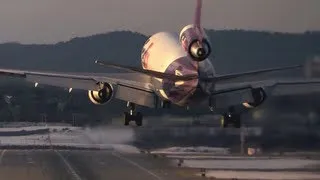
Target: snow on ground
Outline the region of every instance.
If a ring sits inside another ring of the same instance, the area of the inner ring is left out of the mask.
[[[198,147],[173,147],[161,149],[151,151],[151,153],[158,154],[175,154],[184,155],[199,154],[199,153],[203,154],[207,153],[210,154],[223,155],[230,154],[229,150],[228,148],[210,147],[206,147],[200,146]]]
[[[134,134],[133,130],[128,128],[114,127],[108,127],[86,128],[83,129],[78,127],[62,126],[42,126],[30,127],[8,128],[0,128],[0,132],[11,132],[25,130],[25,131],[32,130],[44,129],[49,128],[51,133],[45,134],[38,134],[22,136],[0,136],[0,145],[58,145],[78,147],[110,149],[125,153],[140,153],[139,149],[133,146],[129,145],[134,139]]]
[[[89,140],[93,143],[107,143],[124,144],[131,143],[134,139],[134,132],[131,128],[121,127],[116,127],[108,126],[106,127],[86,128],[84,129],[83,133],[87,138]]]
[[[292,159],[283,158],[281,159],[267,159],[261,160],[263,159],[249,160],[240,160],[236,159],[232,160],[184,160],[183,166],[187,167],[198,168],[214,169],[235,170],[278,170],[299,169],[308,167],[312,167],[317,165],[320,164],[320,161],[318,160],[296,159],[292,158]]]
[[[113,144],[112,146],[114,150],[115,150],[122,153],[135,154],[140,153],[140,150],[137,148],[131,145],[119,144]]]
[[[254,180],[258,179],[269,180],[300,180],[304,179],[313,180],[319,180],[320,178],[320,174],[316,173],[300,172],[271,172],[251,171],[228,171],[220,170],[218,171],[210,171],[206,172],[206,176],[208,177],[212,177],[224,179],[230,179],[234,178],[241,179],[250,179]]]
[[[191,168],[202,169],[206,169],[206,177],[212,177],[224,179],[246,179],[281,180],[302,180],[300,179],[316,180],[320,180],[320,171],[316,168],[320,166],[320,160],[305,159],[294,156],[259,156],[255,157],[241,156],[234,156],[230,155],[228,149],[220,148],[194,147],[183,148],[177,147],[173,147],[150,152],[153,153],[161,153],[165,154],[167,158],[171,159],[172,165],[177,166],[177,162],[182,163],[181,166]],[[304,170],[310,172],[301,172]],[[201,175],[201,172],[196,175]],[[302,170],[300,172],[295,170]],[[183,159],[182,162],[179,160]]]
[[[0,128],[0,132],[16,132],[24,130],[25,131],[33,131],[38,130],[49,129],[50,131],[54,131],[71,130],[75,130],[80,129],[79,127],[63,126],[60,125],[56,126],[51,126],[44,125],[40,126],[35,126],[15,127],[10,126],[8,127],[4,127]]]
[[[167,158],[171,159],[175,165],[178,159],[183,159],[183,164],[181,165],[185,167],[196,168],[200,168],[222,170],[281,170],[304,169],[309,169],[313,170],[317,167],[320,167],[320,160],[316,160],[300,158],[296,156],[258,156],[254,157],[242,156],[233,156],[229,154],[229,149],[223,148],[197,147],[173,147],[169,148],[152,151],[150,153],[161,154],[165,154]]]
[[[33,131],[38,130],[47,129],[47,127],[21,127],[17,128],[0,128],[0,132],[15,132],[24,130],[27,131]]]
[[[224,155],[220,156],[216,155],[206,155],[208,154],[192,155],[184,154],[182,155],[166,155],[167,158],[176,159],[195,159],[202,160],[200,159],[208,160],[212,159],[217,160],[235,160],[237,159],[254,160],[261,159],[259,160],[268,159],[278,159],[282,157],[280,157],[264,156],[236,156]]]
[[[0,122],[0,125],[1,129],[4,128],[16,128],[33,127],[33,128],[40,127],[48,126],[53,127],[64,127],[75,128],[73,127],[69,124],[65,123],[43,123],[27,122]]]

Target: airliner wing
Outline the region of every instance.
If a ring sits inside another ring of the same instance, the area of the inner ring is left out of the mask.
[[[114,91],[114,97],[125,101],[129,101],[140,105],[150,107],[154,107],[156,104],[155,94],[154,93],[152,84],[150,82],[150,77],[140,73],[70,73],[52,72],[30,71],[17,70],[7,69],[0,69],[0,75],[10,76],[22,78],[29,82],[41,84],[67,88],[86,90],[99,90],[99,82],[109,83],[113,85]]]
[[[289,70],[301,68],[304,66],[300,65],[293,65],[295,66],[290,66],[274,68],[264,69],[252,71],[237,73],[235,74],[219,75],[215,77],[201,77],[199,78],[203,81],[220,82],[226,82],[230,80],[240,80],[244,78],[251,77],[258,75],[261,75],[273,72]]]
[[[320,79],[318,78],[278,78],[276,79],[265,80],[259,81],[235,82],[221,83],[217,83],[216,85],[214,94],[220,94],[237,91],[248,89],[258,88],[262,87],[263,88],[268,89],[271,91],[271,95],[286,95],[305,94],[309,93],[320,92]]]
[[[216,83],[214,89],[210,90],[211,94],[214,98],[215,108],[223,108],[232,106],[243,105],[244,102],[255,102],[255,98],[253,94],[252,94],[254,89],[263,88],[267,96],[285,96],[292,95],[290,96],[301,95],[307,95],[311,93],[320,93],[320,79],[291,78],[282,78],[280,79],[275,79],[256,81],[234,82],[220,83]]]

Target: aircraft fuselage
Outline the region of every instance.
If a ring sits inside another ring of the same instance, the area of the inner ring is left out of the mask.
[[[141,60],[143,69],[146,69],[179,76],[192,75],[198,75],[209,77],[213,77],[215,73],[214,68],[209,59],[207,58],[199,62],[194,60],[190,55],[184,38],[180,38],[185,30],[192,28],[192,24],[182,29],[180,36],[178,34],[166,32],[160,32],[150,37],[144,45],[141,54]],[[191,103],[200,97],[207,98],[207,94],[208,84],[199,83],[199,79],[195,79],[187,81],[180,81],[174,82],[167,79],[153,78],[152,82],[155,88],[155,92],[163,99],[171,102],[177,105],[183,106]]]

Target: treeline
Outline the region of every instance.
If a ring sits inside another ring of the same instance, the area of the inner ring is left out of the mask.
[[[142,46],[147,38],[145,35],[128,31],[113,32],[85,37],[74,38],[68,41],[50,45],[27,45],[15,43],[6,43],[0,45],[0,67],[18,68],[56,70],[61,71],[88,71],[109,72],[105,68],[101,68],[93,63],[95,59],[105,60],[111,62],[141,67],[140,56]],[[220,31],[208,30],[207,32],[211,40],[213,48],[213,52],[211,58],[219,73],[226,73],[271,67],[305,63],[305,60],[314,56],[320,54],[320,32],[310,32],[299,34],[260,32],[235,30],[225,31]]]

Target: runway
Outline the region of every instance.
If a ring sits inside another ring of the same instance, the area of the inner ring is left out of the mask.
[[[283,152],[280,156],[278,153],[272,154],[262,154],[255,156],[236,155],[229,152],[228,148],[214,147],[172,147],[157,149],[145,149],[135,146],[130,143],[134,137],[133,132],[129,129],[124,129],[111,127],[107,128],[83,129],[78,128],[52,127],[50,133],[46,134],[38,134],[15,136],[0,136],[0,180],[6,180],[10,179],[19,180],[25,180],[27,179],[38,180],[121,180],[128,179],[133,180],[137,179],[150,180],[189,180],[208,179],[213,178],[217,180],[235,179],[248,180],[254,180],[258,179],[262,180],[299,180],[303,179],[314,180],[320,179],[320,153],[316,152],[297,152],[293,153]]]
[[[0,180],[5,180],[9,179],[22,180],[30,179],[37,180],[100,180],[104,179],[119,180],[128,179],[133,180],[137,179],[150,180],[186,180],[201,179],[195,175],[196,171],[188,170],[186,171],[182,168],[172,167],[167,159],[163,158],[155,158],[142,154],[123,154],[113,151],[99,151],[73,150],[71,151],[65,150],[0,150]]]

